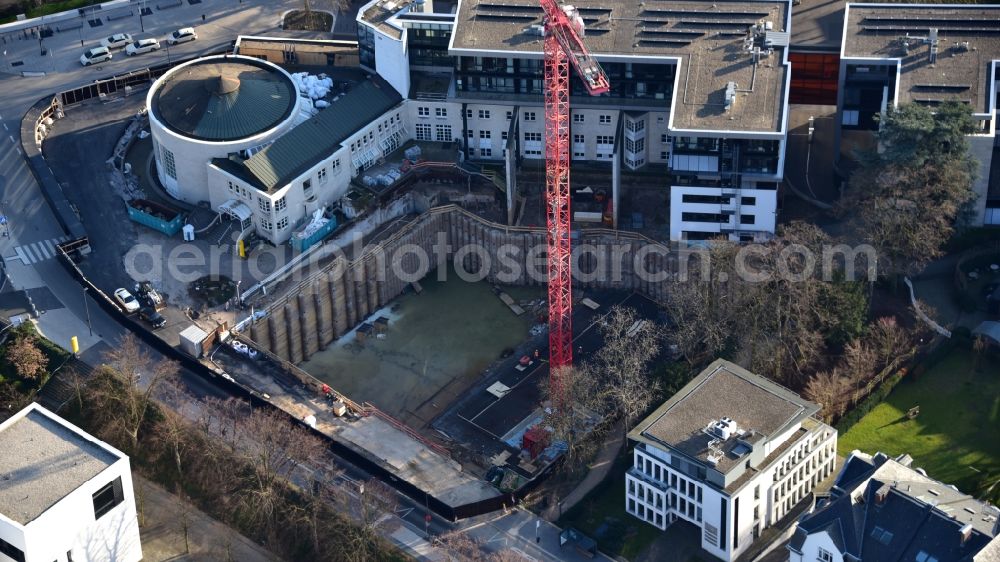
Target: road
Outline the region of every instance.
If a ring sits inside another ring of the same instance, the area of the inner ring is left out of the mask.
[[[0,251],[11,286],[16,289],[47,287],[55,298],[38,320],[39,329],[58,344],[68,348],[71,335],[80,338],[81,358],[89,364],[99,364],[104,351],[126,333],[124,329],[81,290],[80,285],[43,248],[64,235],[23,157],[19,138],[20,122],[27,109],[43,97],[90,83],[97,79],[180,58],[221,50],[229,45],[238,34],[261,35],[278,30],[280,12],[301,6],[301,0],[205,0],[191,5],[190,0],[166,11],[152,7],[152,13],[142,18],[143,36],[165,37],[172,30],[191,25],[197,26],[198,41],[134,57],[116,56],[110,61],[94,67],[82,67],[77,60],[84,49],[99,45],[100,38],[119,32],[139,34],[139,15],[106,21],[97,28],[86,24],[41,40],[47,54],[41,57],[38,40],[25,32],[0,29],[0,47],[4,48],[0,74],[0,213],[8,217],[7,236],[0,237]],[[556,527],[521,509],[492,515],[463,523],[456,527],[482,543],[484,550],[493,552],[512,547],[530,560],[574,560],[577,556],[559,551]],[[423,540],[426,531],[435,536],[457,528],[449,522],[433,515],[428,525],[426,508],[403,495],[396,515],[404,524],[386,537],[419,559],[440,559],[440,555]],[[218,387],[189,371],[180,372],[189,392],[197,397],[226,396]],[[371,476],[343,461],[344,475],[354,480],[366,480]],[[153,349],[148,350],[155,358],[160,355]],[[95,244],[94,251],[101,252],[100,244]],[[21,76],[21,71],[37,75]]]

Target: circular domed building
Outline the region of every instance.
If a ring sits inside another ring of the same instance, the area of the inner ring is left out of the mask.
[[[294,127],[299,109],[299,95],[291,76],[277,65],[251,57],[222,55],[198,59],[173,68],[154,83],[147,96],[147,106],[159,181],[171,196],[191,204],[210,200],[207,176],[207,164],[214,158],[224,158],[231,154],[266,145]]]

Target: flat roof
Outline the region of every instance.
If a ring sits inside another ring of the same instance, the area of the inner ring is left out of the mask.
[[[0,492],[0,513],[23,526],[37,518],[50,507],[119,460],[118,456],[85,433],[37,404],[32,404],[0,425]]]
[[[835,54],[840,51],[844,20],[844,13],[846,2],[842,0],[802,0],[799,4],[793,6],[792,10],[791,39],[791,47],[793,51],[820,51]]]
[[[993,61],[1000,60],[1000,5],[924,5],[848,4],[842,51],[843,58],[899,59],[898,103],[912,102],[933,103],[948,100],[959,100],[969,103],[977,114],[989,112],[992,102],[988,93],[993,81],[991,66]],[[930,63],[930,29],[937,29],[938,51],[936,63]],[[903,42],[910,44],[908,50],[904,51]]]
[[[817,412],[820,407],[803,399],[793,392],[730,362],[721,359],[714,362],[630,432],[630,437],[666,445],[708,465],[709,443],[717,438],[704,431],[711,423],[726,417],[731,418],[745,435],[731,437],[719,445],[724,454],[714,467],[724,474],[740,462],[740,456],[731,452],[742,440],[754,443],[772,438]]]
[[[783,62],[789,39],[787,25],[790,3],[776,0],[747,1],[649,0],[643,3],[632,0],[580,0],[571,3],[579,10],[586,26],[585,43],[599,61],[626,61],[634,57],[647,58],[636,62],[657,63],[656,58],[675,57],[681,60],[677,75],[672,112],[673,127],[679,129],[781,132],[788,68]],[[541,59],[544,37],[526,31],[530,26],[542,23],[543,12],[539,4],[531,0],[462,0],[459,7],[451,48],[455,55],[475,52],[522,53]],[[769,38],[774,52],[755,65],[744,44],[750,28],[761,21],[770,23]],[[728,82],[736,82],[739,93],[735,106],[729,112],[724,108]]]
[[[359,11],[357,21],[366,23],[376,28],[384,34],[397,40],[402,39],[402,31],[398,26],[390,24],[388,20],[396,16],[422,18],[426,18],[427,23],[449,23],[452,18],[440,18],[434,16],[443,16],[455,13],[454,0],[378,0],[363,6],[364,11]]]

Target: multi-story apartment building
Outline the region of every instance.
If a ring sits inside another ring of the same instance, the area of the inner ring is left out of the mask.
[[[32,404],[0,425],[0,562],[137,562],[142,559],[139,531],[128,457],[109,445],[96,439],[37,404]]]
[[[838,97],[839,144],[842,156],[857,145],[870,146],[877,123],[876,117],[892,106],[910,102],[933,106],[945,100],[960,100],[970,105],[978,125],[977,133],[967,136],[972,154],[979,163],[970,223],[974,226],[1000,223],[1000,168],[994,164],[999,154],[996,124],[1000,54],[1000,5],[847,4],[841,46]]]
[[[1000,522],[1000,509],[961,492],[954,487],[931,478],[921,469],[911,467],[912,459],[906,454],[891,458],[881,452],[871,456],[854,450],[844,464],[828,497],[818,503],[815,510],[802,518],[787,546],[791,562],[879,562],[889,560],[925,562],[988,562],[1000,559]]]
[[[837,431],[814,417],[820,408],[784,388],[725,360],[717,360],[633,429],[628,436],[634,443],[634,464],[626,474],[626,508],[629,513],[663,530],[680,519],[697,527],[702,548],[723,560],[734,560],[758,538],[762,530],[778,521],[835,470]]]
[[[790,2],[768,0],[712,2],[681,0],[665,7],[633,2],[585,0],[573,3],[586,25],[585,41],[610,78],[611,92],[596,98],[588,97],[577,78],[571,78],[571,159],[607,168],[616,221],[621,187],[628,184],[630,171],[652,172],[670,192],[670,235],[673,240],[697,240],[726,235],[733,239],[754,239],[774,232],[778,185],[783,174],[789,76],[786,51],[790,21]],[[544,159],[542,11],[538,3],[525,0],[514,2],[406,0],[373,0],[358,12],[358,31],[361,66],[379,74],[413,105],[414,133],[417,138],[436,138],[447,127],[462,143],[467,159],[504,161],[509,172],[526,161]]]

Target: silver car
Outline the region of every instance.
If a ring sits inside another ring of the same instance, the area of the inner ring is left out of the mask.
[[[122,48],[134,41],[132,35],[125,33],[118,33],[110,36],[106,37],[101,40],[101,45],[109,49],[113,49]]]
[[[158,50],[160,47],[158,40],[151,38],[139,39],[128,45],[125,50],[126,55],[130,56],[153,51]]]
[[[89,65],[111,60],[112,54],[108,48],[103,46],[90,49],[80,56],[80,63],[84,66],[89,66]]]

